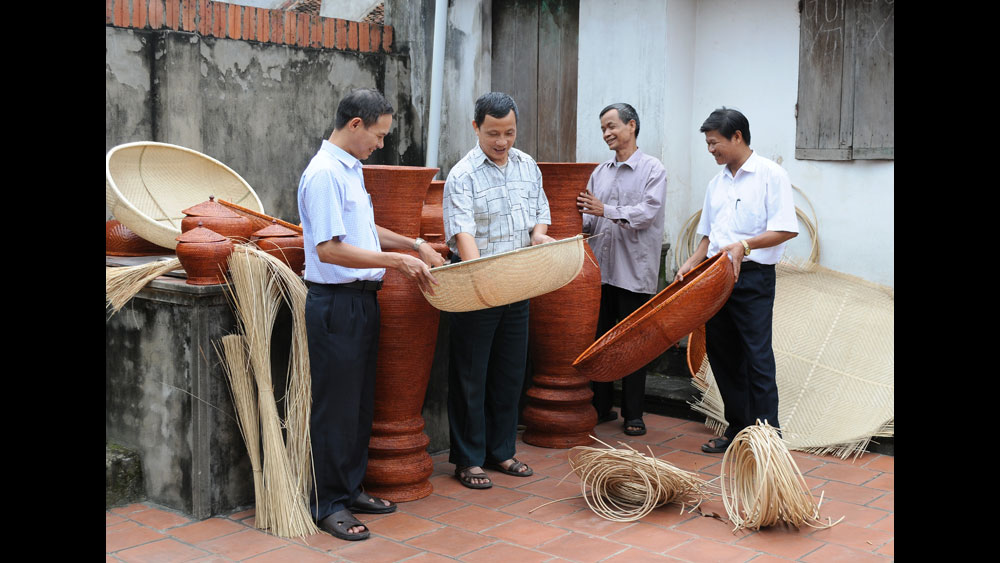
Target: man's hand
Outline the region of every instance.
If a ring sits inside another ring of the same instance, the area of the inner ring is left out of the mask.
[[[430,243],[424,242],[418,248],[418,253],[421,259],[425,263],[432,268],[442,266],[445,262],[443,257],[435,250],[433,248]]]
[[[396,269],[409,279],[414,280],[422,291],[431,295],[435,295],[432,284],[437,286],[438,282],[430,272],[428,265],[422,260],[407,254],[397,253],[399,258]]]
[[[591,193],[589,192],[581,192],[577,199],[578,211],[583,214],[588,214],[603,217],[604,215],[604,204]]]
[[[734,278],[734,282],[738,279],[745,250],[741,242],[737,241],[723,248],[723,249],[728,255],[733,264]]]
[[[531,244],[532,246],[544,243],[551,242],[555,242],[555,239],[551,237],[544,233],[533,231],[531,235]]]
[[[709,244],[709,238],[704,235],[695,251],[685,262],[678,271],[673,281],[682,281],[685,275],[686,275],[707,257],[707,251]]]

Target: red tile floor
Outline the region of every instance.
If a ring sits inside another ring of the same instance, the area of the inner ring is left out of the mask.
[[[490,472],[495,486],[487,490],[470,490],[457,483],[446,453],[434,455],[433,493],[424,499],[400,504],[397,512],[387,515],[358,515],[372,530],[372,538],[359,542],[344,542],[322,532],[304,539],[281,539],[253,528],[254,509],[197,521],[153,503],[138,503],[106,510],[106,562],[196,562],[396,562],[428,563],[436,561],[599,562],[690,561],[694,562],[847,561],[890,561],[894,559],[894,457],[869,453],[850,460],[792,452],[797,464],[817,499],[824,492],[821,517],[846,518],[831,529],[792,529],[782,527],[733,534],[719,497],[701,504],[700,513],[720,515],[724,520],[684,511],[674,504],[659,507],[637,522],[616,523],[597,516],[580,497],[541,505],[580,494],[579,480],[568,472],[567,451],[535,447],[519,441],[517,457],[535,469],[533,477],[519,478]],[[722,454],[703,454],[699,446],[711,436],[703,424],[665,416],[645,415],[648,433],[640,437],[625,437],[620,420],[598,425],[594,435],[615,448],[619,440],[645,452],[647,444],[659,458],[709,479],[719,476]]]

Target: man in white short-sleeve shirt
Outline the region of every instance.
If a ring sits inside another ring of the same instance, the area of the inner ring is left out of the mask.
[[[412,239],[376,225],[370,196],[366,190],[361,162],[382,146],[391,127],[393,108],[380,92],[364,89],[350,92],[338,105],[334,131],[323,143],[301,176],[298,192],[299,214],[302,221],[305,257],[305,281],[309,288],[305,309],[312,389],[310,432],[315,475],[315,489],[310,497],[312,515],[320,528],[343,540],[362,540],[370,537],[370,530],[351,513],[386,513],[396,511],[396,505],[360,491],[365,472],[374,406],[374,389],[380,317],[377,296],[386,267],[394,268],[430,293],[435,282],[428,268],[444,264],[440,255],[420,239]],[[421,258],[382,249],[416,249]]]
[[[772,346],[772,319],[775,290],[775,265],[781,258],[786,242],[797,235],[798,227],[789,176],[778,164],[758,154],[750,148],[749,122],[741,112],[723,107],[711,113],[701,127],[710,153],[723,168],[709,183],[697,232],[703,236],[695,252],[679,269],[676,279],[680,280],[706,258],[723,250],[731,258],[736,279],[732,294],[717,314],[706,323],[706,345],[708,358],[724,403],[724,415],[728,425],[723,436],[701,446],[706,453],[723,453],[738,432],[760,420],[779,428],[775,361]]]

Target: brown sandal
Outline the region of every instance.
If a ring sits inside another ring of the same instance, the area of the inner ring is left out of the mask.
[[[500,463],[487,463],[486,468],[498,471],[504,474],[521,477],[527,477],[533,475],[533,470],[524,463],[514,458],[510,458],[515,462],[505,469]],[[522,468],[526,468],[525,470],[521,471]]]
[[[486,473],[484,472],[473,473],[468,465],[464,467],[456,467],[455,475],[463,486],[473,489],[486,489],[492,487],[492,482]],[[488,482],[482,483],[473,482],[473,479],[484,479]]]

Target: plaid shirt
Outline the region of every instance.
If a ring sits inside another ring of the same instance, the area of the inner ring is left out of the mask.
[[[451,170],[446,181],[443,198],[443,216],[446,239],[452,251],[458,253],[456,235],[463,232],[473,236],[482,257],[530,246],[530,232],[536,224],[551,224],[549,205],[542,187],[541,173],[535,161],[527,154],[513,147],[509,150],[507,165],[502,170],[486,156],[478,143]]]

